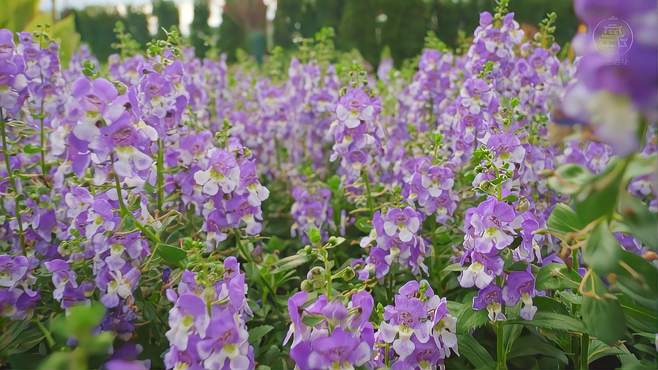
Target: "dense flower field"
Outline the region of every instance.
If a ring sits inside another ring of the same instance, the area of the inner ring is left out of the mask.
[[[174,32],[136,53],[128,35],[120,34],[119,52],[102,66],[82,48],[66,68],[59,61],[57,44],[44,33],[18,33],[0,29],[0,125],[2,160],[0,175],[0,368],[17,369],[321,369],[580,369],[595,368],[655,369],[658,326],[658,154],[658,53],[656,1],[575,1],[576,12],[590,31],[574,37],[575,58],[552,41],[554,15],[549,15],[534,36],[524,33],[502,0],[494,14],[484,13],[470,39],[454,51],[430,35],[421,56],[397,70],[388,59],[370,74],[356,54],[335,52],[329,29],[302,43],[293,56],[276,50],[262,67],[247,58],[229,66],[222,57],[198,60]],[[627,22],[634,35],[630,48],[602,48],[595,33],[600,22],[614,16]]]

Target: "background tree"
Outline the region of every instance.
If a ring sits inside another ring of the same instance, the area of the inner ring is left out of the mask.
[[[129,6],[127,9],[127,12],[124,18],[124,23],[126,27],[126,32],[132,35],[133,39],[139,43],[141,47],[144,47],[151,38],[151,36],[148,30],[148,24],[147,20],[146,15],[142,12],[133,7]]]
[[[105,62],[110,54],[115,51],[110,46],[117,41],[116,37],[113,30],[117,21],[122,20],[121,16],[116,11],[108,11],[106,8],[97,6],[90,6],[83,9],[74,11],[75,16],[76,28],[80,34],[83,42],[89,45],[91,51],[94,53],[101,63]]]
[[[377,38],[378,27],[376,18],[378,14],[377,10],[378,0],[345,0],[340,22],[339,27],[336,31],[338,36],[336,42],[338,48],[345,50],[358,49],[364,58],[372,64],[376,64],[379,59],[380,49]]]
[[[226,54],[229,62],[232,62],[236,60],[236,52],[238,48],[243,48],[246,43],[246,36],[244,30],[239,23],[234,20],[232,16],[225,13],[219,28],[219,33],[217,45],[220,51]]]
[[[179,27],[179,14],[178,9],[173,1],[169,0],[156,0],[153,4],[153,14],[158,20],[158,27],[157,38],[164,38],[164,33],[163,28],[169,30],[173,26]]]
[[[381,36],[379,47],[380,51],[386,46],[390,48],[392,58],[399,64],[405,59],[414,57],[422,50],[424,42],[424,37],[427,33],[429,20],[428,13],[428,5],[422,0],[406,0],[403,2],[395,0],[379,0],[380,10],[378,17],[382,22],[378,22]]]
[[[205,42],[206,38],[210,35],[211,29],[208,24],[208,21],[210,13],[208,0],[194,0],[194,14],[190,29],[190,39],[191,43],[195,49],[195,54],[199,57],[204,57],[208,47]]]

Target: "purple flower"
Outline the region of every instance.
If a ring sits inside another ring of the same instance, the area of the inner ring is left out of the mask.
[[[203,193],[210,195],[216,195],[220,189],[225,193],[229,193],[236,189],[240,180],[240,169],[234,157],[224,150],[213,148],[208,153],[209,161],[209,168],[206,170],[198,171],[194,174],[194,178],[197,184],[203,186]]]
[[[166,336],[173,346],[182,351],[188,349],[188,339],[190,335],[195,334],[204,337],[208,328],[210,319],[206,310],[206,304],[202,299],[192,294],[182,294],[176,301],[175,307],[171,309],[169,317],[169,323],[170,329],[166,332]]]
[[[383,357],[392,358],[393,367],[410,366],[414,368],[426,362],[427,367],[435,366],[450,355],[451,349],[457,352],[457,344],[455,332],[456,326],[455,318],[448,314],[445,300],[435,295],[426,280],[420,282],[414,281],[409,281],[401,287],[395,297],[395,305],[386,306],[384,310],[384,321],[380,323],[379,329],[375,335],[378,344],[377,348],[383,349],[391,345],[393,351],[387,356],[384,351],[379,350],[373,359],[372,364],[383,364]]]
[[[505,320],[505,316],[502,312],[502,305],[503,301],[502,294],[502,290],[494,283],[493,283],[480,290],[476,296],[473,299],[472,308],[478,310],[487,309],[489,319],[493,321]]]
[[[249,354],[249,345],[247,341],[248,335],[246,328],[241,326],[238,322],[239,318],[234,317],[228,310],[222,310],[214,314],[212,321],[210,321],[206,334],[206,339],[201,340],[197,345],[198,352],[203,360],[204,365],[206,369],[210,369],[223,370],[228,365],[230,369],[248,369],[253,367],[248,356]]]
[[[493,197],[489,197],[476,208],[467,214],[465,222],[466,235],[464,244],[471,248],[482,253],[488,253],[495,249],[500,250],[512,244],[514,238],[515,230],[519,225],[519,221],[512,206]]]
[[[0,287],[11,288],[16,287],[20,281],[27,277],[27,273],[30,267],[28,258],[24,256],[17,256],[15,257],[7,255],[0,255]]]
[[[360,242],[361,248],[366,248],[376,241],[376,246],[371,248],[369,256],[366,260],[366,270],[375,273],[378,278],[382,277],[387,271],[391,264],[396,260],[402,267],[409,267],[414,274],[427,269],[424,263],[424,259],[427,253],[426,241],[419,235],[422,216],[410,206],[404,208],[391,208],[383,215],[378,210],[373,216],[373,227],[369,235],[363,238]]]
[[[525,271],[513,271],[508,274],[505,285],[502,292],[502,298],[507,306],[514,306],[520,301],[524,304],[520,311],[520,314],[523,319],[532,320],[538,308],[532,304],[532,297],[536,296],[535,285],[535,279],[531,272]]]
[[[290,352],[292,358],[301,370],[342,368],[349,368],[362,365],[370,360],[374,340],[372,324],[368,320],[373,308],[374,302],[370,294],[364,291],[354,293],[347,305],[339,298],[329,301],[325,295],[320,295],[314,302],[307,302],[308,296],[307,292],[300,292],[292,296],[288,302],[289,313],[292,323],[286,341],[293,332],[294,338]],[[314,326],[308,326],[303,318],[310,315],[315,318],[321,318]]]

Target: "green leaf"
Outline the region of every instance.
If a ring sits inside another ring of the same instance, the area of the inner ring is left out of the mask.
[[[355,222],[355,226],[361,231],[365,233],[370,233],[372,226],[370,222],[370,219],[365,217],[359,217]]]
[[[569,313],[564,304],[561,302],[552,298],[544,296],[538,296],[533,298],[534,304],[538,307],[538,311],[543,312],[549,312],[561,314],[568,315]]]
[[[505,325],[503,328],[503,343],[506,353],[510,353],[511,350],[518,337],[519,337],[523,329],[523,325]]]
[[[543,340],[539,337],[535,335],[520,337],[514,344],[509,352],[508,359],[510,359],[527,356],[534,356],[538,355],[550,357],[558,359],[562,363],[567,364],[568,360],[564,352],[558,348]]]
[[[626,320],[618,301],[612,298],[602,298],[605,296],[600,292],[605,290],[603,283],[594,273],[592,279],[597,280],[593,283],[600,287],[596,293],[601,298],[597,298],[589,296],[584,296],[581,310],[582,319],[589,334],[608,344],[613,344],[622,337],[626,329]]]
[[[339,176],[335,175],[333,175],[327,180],[327,184],[334,193],[338,191],[340,187],[341,181]]]
[[[457,332],[464,334],[470,333],[471,331],[487,324],[489,320],[486,310],[474,310],[469,306],[465,306],[458,316],[457,321]]]
[[[629,354],[628,349],[623,345],[613,346],[609,346],[601,341],[593,338],[590,342],[588,349],[589,349],[588,356],[588,364],[599,359],[606,356],[616,356],[620,355]]]
[[[562,302],[563,301],[567,303],[579,305],[582,304],[582,296],[571,291],[558,291],[557,294],[560,298]]]
[[[467,359],[475,368],[481,369],[485,369],[493,368],[495,362],[487,350],[478,343],[475,338],[470,335],[460,334],[457,335],[458,341],[458,345],[461,355]]]
[[[0,358],[5,358],[10,356],[28,351],[39,343],[45,337],[42,333],[32,325],[30,321],[26,320],[17,320],[19,321],[0,322],[0,351]]]
[[[624,180],[627,181],[633,178],[653,173],[655,173],[658,160],[658,154],[655,153],[649,156],[639,155],[634,156],[627,168],[624,174]]]
[[[549,312],[537,312],[532,320],[510,320],[505,322],[506,325],[519,324],[547,329],[572,332],[585,332],[585,327],[581,321],[566,315]]]
[[[302,321],[305,325],[312,327],[313,327],[325,320],[324,316],[319,315],[307,314],[303,316]]]
[[[536,276],[536,285],[538,290],[544,290],[549,289],[553,290],[568,289],[575,289],[579,286],[581,279],[580,275],[575,271],[563,264],[551,263],[541,267]]]
[[[41,147],[37,145],[31,144],[27,144],[23,146],[23,152],[26,154],[35,154],[40,153],[41,149]]]
[[[621,257],[618,262],[617,269],[615,270],[616,276],[615,286],[627,295],[637,302],[653,310],[658,310],[658,270],[654,265],[638,255],[623,250],[619,252]]]
[[[625,163],[623,160],[613,160],[603,173],[593,178],[591,182],[587,184],[584,189],[576,195],[576,201],[574,205],[574,210],[584,223],[588,224],[594,220],[606,215],[611,215],[616,206],[618,197],[621,187]]]
[[[562,234],[579,231],[586,226],[586,223],[577,215],[575,211],[565,204],[561,203],[556,205],[548,219],[547,224],[550,231],[554,231]]]
[[[269,325],[262,325],[249,330],[249,343],[256,346],[260,344],[260,342],[265,335],[271,331],[274,327]]]
[[[49,356],[43,361],[39,365],[38,370],[46,370],[63,369],[67,369],[71,362],[71,352],[55,352]]]
[[[600,222],[590,235],[583,255],[585,262],[595,271],[599,274],[606,274],[615,270],[621,255],[622,250],[612,232],[609,230],[607,222]]]
[[[78,338],[82,338],[91,335],[92,330],[99,325],[105,314],[105,307],[101,304],[97,302],[92,302],[90,306],[84,305],[77,305],[69,308],[66,317],[60,316],[52,322],[52,330],[64,337],[72,336]]]
[[[315,245],[321,242],[321,234],[320,230],[316,227],[315,226],[311,226],[308,230],[307,234],[311,243]]]
[[[162,243],[157,246],[157,253],[167,264],[171,266],[178,267],[182,266],[182,262],[187,256],[185,250],[179,248],[172,245]]]
[[[638,304],[628,297],[624,295],[621,295],[618,300],[627,321],[627,325],[636,332],[641,332],[658,333],[658,311],[654,309],[644,307]]]
[[[308,261],[308,256],[299,254],[298,254],[280,259],[275,265],[275,269],[271,273],[278,273],[288,271],[296,268],[302,265]]]
[[[623,222],[628,228],[632,235],[642,241],[644,245],[658,251],[658,215],[649,211],[648,207],[640,200],[625,192],[620,199],[619,212],[622,217]]]
[[[564,194],[576,194],[584,185],[588,183],[592,176],[592,173],[587,169],[581,166],[574,164],[566,164],[557,168],[554,175],[548,179],[548,185],[555,190]]]

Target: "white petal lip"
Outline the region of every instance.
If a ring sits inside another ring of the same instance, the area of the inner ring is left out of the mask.
[[[198,185],[202,185],[206,183],[207,183],[210,178],[210,175],[209,170],[203,170],[195,172],[194,177],[195,181]]]
[[[216,182],[212,181],[207,181],[203,186],[203,192],[208,195],[214,195],[218,193],[219,189],[218,185]]]
[[[407,242],[411,240],[413,238],[413,234],[405,227],[402,227],[400,230],[399,236],[401,241],[403,242]]]
[[[385,322],[382,322],[379,327],[379,331],[382,335],[384,341],[388,343],[392,343],[397,335],[397,330],[396,326],[389,324]]]
[[[384,229],[387,235],[389,236],[393,236],[397,230],[397,228],[395,224],[389,221],[386,221],[384,224]]]
[[[475,285],[480,289],[482,289],[488,286],[489,284],[493,279],[493,277],[486,274],[486,273],[482,272],[478,272],[475,276]]]
[[[415,347],[413,343],[410,339],[398,339],[393,342],[393,347],[395,351],[400,357],[400,359],[404,359],[407,357],[414,351]]]
[[[144,170],[149,168],[153,162],[153,159],[149,156],[142,152],[138,150],[134,151],[134,152],[132,156],[133,164],[134,164],[136,169],[139,170]]]
[[[80,123],[74,127],[73,132],[76,137],[82,140],[90,142],[94,141],[100,134],[100,130],[92,123]]]

